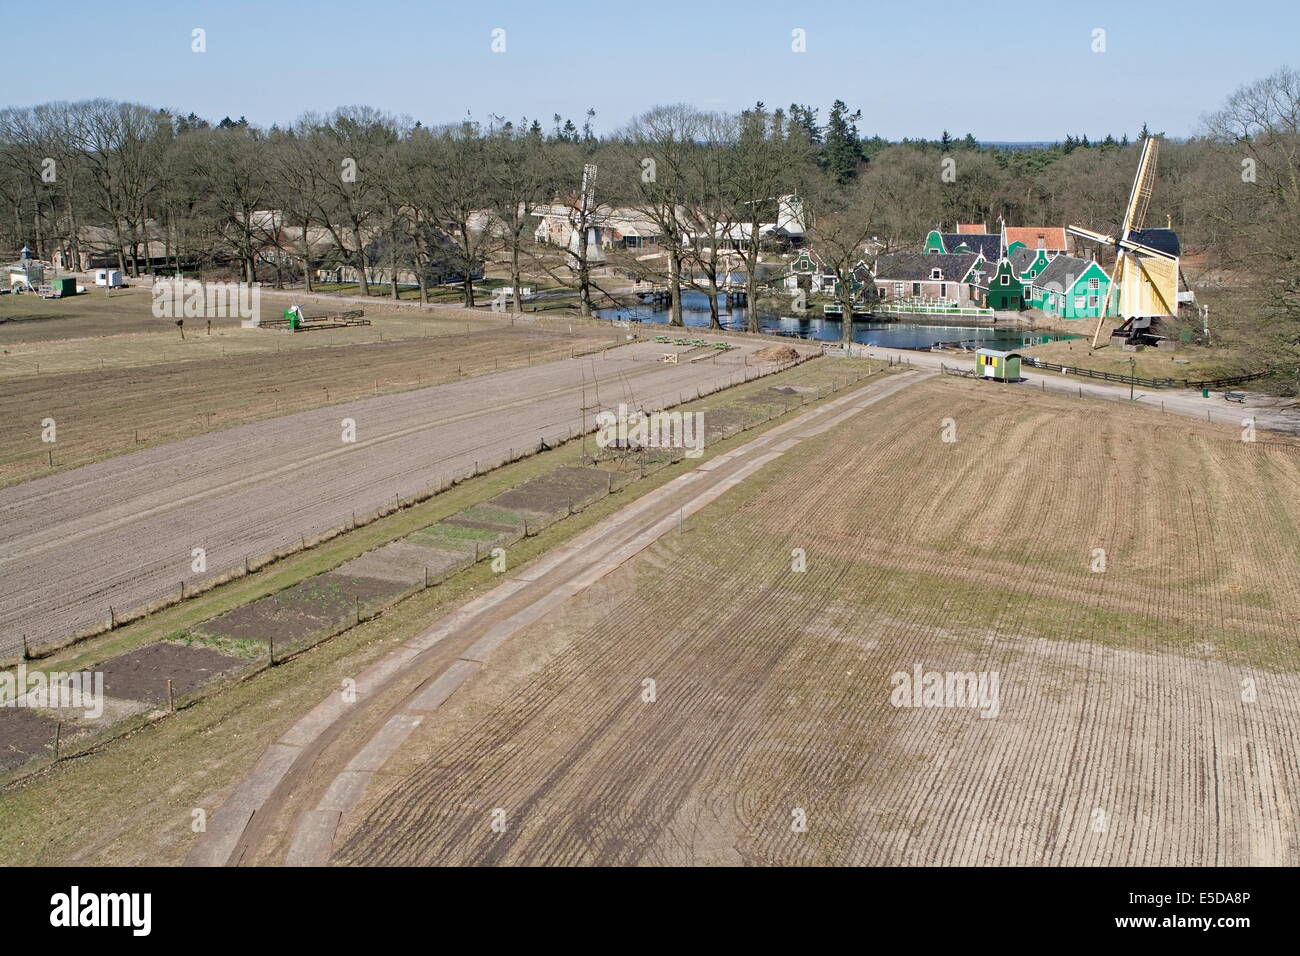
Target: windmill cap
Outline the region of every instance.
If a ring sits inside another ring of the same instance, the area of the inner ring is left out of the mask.
[[[1130,231],[1130,238],[1136,242],[1175,257],[1180,256],[1180,243],[1176,234],[1172,229],[1164,228],[1147,228]]]

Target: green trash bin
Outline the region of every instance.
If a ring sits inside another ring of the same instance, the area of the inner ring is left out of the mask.
[[[1207,387],[1202,389],[1202,394],[1204,398],[1210,398],[1210,389]]]

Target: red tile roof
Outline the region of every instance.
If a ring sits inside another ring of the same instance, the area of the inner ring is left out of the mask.
[[[989,231],[984,223],[968,224],[962,224],[958,223],[957,230],[957,234],[985,234]]]
[[[1036,249],[1038,245],[1038,236],[1043,235],[1046,249],[1064,250],[1068,248],[1066,244],[1066,233],[1064,227],[1017,227],[1007,226],[1005,230],[1007,247],[1016,242],[1021,242],[1031,249]]]

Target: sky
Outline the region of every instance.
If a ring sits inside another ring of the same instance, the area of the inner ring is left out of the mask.
[[[730,0],[555,0],[444,2],[408,0],[219,0],[120,0],[112,4],[63,0],[39,5],[39,16],[13,18],[0,67],[0,107],[102,97],[140,102],[218,120],[227,115],[261,125],[288,124],[303,113],[361,104],[436,125],[466,117],[539,118],[548,130],[555,112],[581,125],[589,108],[596,109],[595,130],[608,134],[653,105],[682,102],[705,109],[738,111],[761,100],[771,107],[800,103],[820,107],[822,119],[837,97],[862,112],[860,131],[892,139],[972,133],[982,141],[1056,141],[1073,132],[1095,138],[1136,134],[1143,124],[1177,138],[1196,134],[1199,120],[1238,87],[1287,65],[1299,67],[1300,5],[1291,0],[1204,0],[1071,3],[991,0],[855,0]],[[0,0],[0,10],[22,11],[16,0]],[[205,52],[195,52],[194,30],[202,30]]]

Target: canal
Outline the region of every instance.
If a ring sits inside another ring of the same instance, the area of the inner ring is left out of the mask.
[[[853,342],[888,348],[927,349],[939,342],[975,342],[982,346],[1001,349],[1020,348],[1051,341],[1080,338],[1078,334],[1032,331],[1006,326],[957,326],[856,319],[853,323]],[[784,316],[770,312],[759,312],[760,328],[783,335],[823,341],[841,341],[841,320],[832,318]],[[599,317],[612,320],[666,324],[669,317],[667,306],[640,305],[596,310]],[[683,321],[687,327],[707,329],[710,319],[707,295],[696,290],[683,291]],[[742,308],[720,310],[720,318],[725,328],[744,330],[748,311]]]

